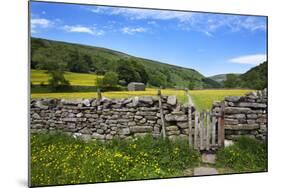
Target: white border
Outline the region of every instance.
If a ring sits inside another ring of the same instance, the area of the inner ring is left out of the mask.
[[[202,11],[265,15],[269,15],[269,55],[269,112],[269,173],[235,175],[189,178],[127,182],[98,184],[80,185],[74,187],[111,187],[113,186],[122,188],[131,187],[180,187],[225,187],[229,188],[236,187],[268,187],[271,185],[280,185],[278,179],[280,176],[280,136],[281,131],[280,115],[280,84],[279,80],[281,71],[280,66],[281,62],[280,57],[281,50],[280,45],[281,24],[280,23],[280,6],[276,0],[180,0],[106,0],[63,0],[63,2],[84,3],[140,7],[170,9]],[[1,2],[0,20],[1,19],[0,39],[1,43],[1,71],[0,75],[1,89],[0,115],[1,119],[0,148],[0,187],[27,187],[27,97],[27,88],[28,82],[27,57],[27,26],[28,20],[27,12],[28,4],[26,0],[9,0]]]

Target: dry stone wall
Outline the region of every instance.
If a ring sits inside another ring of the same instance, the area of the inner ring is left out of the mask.
[[[148,133],[156,137],[161,136],[162,124],[158,97],[146,96],[148,97],[136,97],[120,99],[110,99],[102,97],[100,100],[94,98],[90,99],[64,100],[66,99],[32,99],[31,102],[30,120],[31,124],[31,132],[54,132],[61,131],[87,140],[94,139],[103,141],[115,138],[128,139],[138,136],[143,136]],[[241,135],[245,135],[263,140],[267,138],[267,92],[265,91],[253,92],[241,97],[233,96],[226,97],[224,101],[214,103],[211,112],[212,116],[220,116],[224,113],[225,131],[225,138],[233,140]],[[177,102],[176,96],[161,96],[163,114],[166,130],[166,134],[169,139],[178,139],[176,138],[188,139],[189,132],[188,121],[188,111],[189,105],[182,105]],[[191,106],[191,117],[192,125],[194,125],[195,109]],[[194,132],[194,126],[190,131]]]
[[[214,103],[212,108],[213,114],[219,116],[223,105],[224,120],[225,126],[225,138],[228,139],[235,140],[237,137],[242,135],[264,140],[267,138],[267,113],[268,115],[267,104],[268,99],[267,96],[267,91],[266,89],[262,91],[253,92],[249,93],[245,96],[240,97],[236,96],[232,96],[226,97],[223,102],[218,102]]]
[[[54,99],[37,99],[31,101],[31,132],[41,132],[60,131],[81,137],[87,140],[91,139],[102,140],[109,140],[116,138],[128,139],[138,136],[142,136],[149,133],[156,137],[160,137],[162,128],[161,117],[159,109],[159,97],[137,97],[121,99],[109,99],[104,97],[101,99],[86,99],[76,100]],[[165,119],[166,131],[167,137],[172,139],[177,138],[187,138],[188,132],[187,111],[185,105],[179,105],[175,96],[162,96],[162,108]]]

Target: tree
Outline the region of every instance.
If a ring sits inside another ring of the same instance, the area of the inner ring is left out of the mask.
[[[90,56],[85,54],[82,54],[76,49],[69,52],[69,57],[67,66],[70,71],[73,72],[80,72],[85,73],[89,72],[90,68],[90,65],[91,67],[93,63]]]
[[[104,86],[103,83],[103,77],[101,77],[101,76],[97,71],[96,73],[96,87],[98,88],[102,88]]]
[[[145,84],[148,82],[149,78],[149,77],[146,71],[144,66],[141,64],[135,61],[132,61],[132,63],[136,72],[139,74],[137,75],[140,75],[141,82]]]
[[[267,72],[268,68],[267,62],[263,62],[263,63],[251,69],[245,73],[240,76],[240,77],[242,81],[242,86],[248,88],[256,89],[260,90],[261,89],[267,88],[267,80],[268,76]]]
[[[64,75],[64,71],[66,67],[66,63],[65,56],[61,55],[60,54],[56,52],[56,48],[43,48],[38,50],[39,51],[40,50],[40,53],[37,53],[34,57],[34,59],[38,62],[37,66],[41,69],[47,70],[51,78],[49,80],[49,86],[52,90],[56,91],[62,89],[68,88],[70,85],[69,81],[65,79]]]
[[[44,70],[52,71],[56,70],[57,71],[64,71],[66,68],[67,63],[66,58],[65,56],[59,53],[57,53],[57,48],[53,47],[50,47],[46,48],[42,48],[38,49],[36,54],[34,54],[33,60],[37,62],[36,67],[36,68]]]
[[[240,82],[239,81],[239,75],[231,74],[227,74],[226,79],[224,82],[224,86],[227,88],[234,88],[239,87]]]
[[[162,73],[158,71],[156,71],[150,74],[150,76],[149,83],[154,86],[158,87],[162,86],[161,87],[165,88],[167,85],[167,80],[166,76]]]
[[[117,85],[119,80],[118,78],[118,74],[114,72],[110,71],[111,72],[108,72],[104,75],[103,80],[103,85],[109,87],[113,87]]]
[[[139,82],[141,81],[141,77],[139,73],[139,72],[136,71],[131,61],[123,59],[120,59],[118,62],[118,66],[116,72],[117,72],[119,76],[119,80],[125,80],[127,84],[131,82]]]
[[[189,83],[188,89],[189,88],[191,90],[193,90],[195,87],[195,81],[192,79]]]
[[[69,87],[70,85],[69,81],[65,79],[65,78],[62,72],[61,71],[56,71],[54,70],[49,72],[49,73],[51,76],[51,78],[49,80],[49,86],[50,86],[52,90],[57,91],[61,89],[65,89]]]

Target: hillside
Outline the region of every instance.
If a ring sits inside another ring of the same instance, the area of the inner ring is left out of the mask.
[[[220,74],[216,75],[208,77],[209,78],[219,83],[223,83],[227,78],[228,77],[226,76],[230,74],[228,74]],[[237,75],[241,75],[239,74],[234,74]]]
[[[216,81],[222,85],[222,87],[231,88],[242,88],[259,89],[263,89],[267,87],[268,71],[268,62],[264,62],[257,66],[252,68],[243,74],[222,74],[209,77],[211,79]]]
[[[152,60],[137,57],[109,49],[91,46],[49,40],[36,38],[31,38],[31,69],[45,69],[49,59],[56,59],[57,64],[63,65],[59,67],[64,67],[64,71],[83,73],[89,73],[93,72],[101,74],[101,75],[109,71],[116,71],[119,65],[120,60],[132,62],[132,66],[138,65],[139,66],[144,67],[144,71],[147,75],[147,84],[153,86],[159,87],[160,85],[166,87],[177,87],[181,88],[188,87],[192,84],[196,88],[209,88],[220,87],[217,82],[205,77],[197,71],[192,69],[172,65]],[[141,74],[139,76],[143,77],[145,75]],[[44,64],[42,60],[47,63]]]
[[[266,62],[264,62],[259,65],[251,69],[245,73],[240,76],[242,87],[244,87],[256,89],[262,89],[267,88],[268,80],[268,63]]]

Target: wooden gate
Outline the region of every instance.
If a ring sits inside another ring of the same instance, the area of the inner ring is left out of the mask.
[[[192,113],[192,109],[191,105],[188,109],[188,115],[189,137],[189,143],[194,149],[205,150],[215,150],[220,147],[224,147],[224,118],[223,109],[220,114],[221,115],[215,115],[209,112],[210,111],[204,112],[198,112],[196,111]]]

